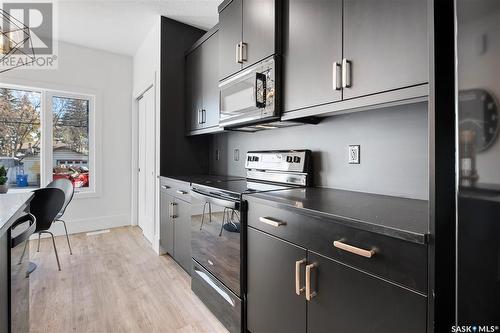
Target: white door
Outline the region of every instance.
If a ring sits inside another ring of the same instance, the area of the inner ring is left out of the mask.
[[[138,182],[138,225],[142,230],[145,237],[152,243],[154,234],[154,219],[155,177],[154,173],[155,159],[155,122],[154,99],[153,89],[149,88],[138,100],[138,110],[139,126],[138,135],[139,139],[138,156],[139,160],[138,163],[139,167]]]

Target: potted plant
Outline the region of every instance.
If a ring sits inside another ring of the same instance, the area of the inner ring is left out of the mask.
[[[7,176],[7,172],[6,168],[2,165],[1,167],[0,165],[0,193],[7,193],[8,189],[8,187],[7,180],[8,180]]]

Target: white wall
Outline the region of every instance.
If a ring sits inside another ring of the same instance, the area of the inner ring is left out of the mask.
[[[15,84],[76,92],[92,93],[96,95],[96,103],[97,129],[100,133],[100,139],[96,144],[100,158],[96,158],[98,174],[98,193],[96,197],[82,198],[76,197],[70,205],[66,213],[66,219],[68,223],[68,231],[72,233],[129,225],[131,220],[131,166],[130,162],[132,151],[130,144],[131,140],[130,134],[132,109],[131,103],[132,89],[132,57],[120,55],[61,42],[59,46],[59,65],[57,70],[13,70],[0,75],[0,83]],[[55,233],[62,234],[61,224],[54,226]]]
[[[160,122],[160,87],[159,82],[160,74],[160,39],[161,17],[158,15],[157,20],[152,28],[145,37],[143,42],[136,52],[133,58],[133,79],[132,118],[133,120],[131,129],[132,137],[132,161],[131,159],[132,170],[138,170],[138,134],[137,130],[138,119],[137,98],[143,94],[146,89],[150,88],[154,90],[155,106],[155,128],[151,128],[151,131],[155,131],[156,145],[155,153],[156,157],[155,174],[159,176],[159,134],[160,130],[159,126]],[[159,183],[157,179],[155,186],[155,222],[153,243],[152,246],[155,251],[159,252],[159,198],[157,194],[159,193]],[[132,216],[132,224],[137,224],[137,172],[132,173],[132,194],[131,198]]]

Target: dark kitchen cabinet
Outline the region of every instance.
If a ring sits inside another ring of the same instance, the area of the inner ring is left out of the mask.
[[[10,250],[10,236],[9,232],[5,232],[4,234],[0,236],[0,332],[3,333],[9,332],[9,305],[10,301],[9,294],[9,284],[10,266],[9,262]]]
[[[367,332],[378,333],[425,333],[427,328],[427,287],[420,282],[427,272],[421,267],[427,264],[426,245],[401,240],[337,223],[335,219],[324,218],[295,212],[291,209],[277,207],[273,202],[247,195],[246,199],[248,204],[247,263],[247,325],[250,333],[283,332],[324,333],[336,332],[349,333]],[[406,257],[399,257],[400,251]]]
[[[203,108],[205,115],[203,127],[217,127],[219,119],[219,99],[218,76],[218,57],[219,53],[218,32],[216,32],[202,44],[202,57],[201,62],[202,66],[202,79],[203,101]]]
[[[186,97],[187,112],[186,116],[187,122],[187,127],[188,131],[196,130],[202,127],[201,116],[201,111],[203,107],[202,67],[202,49],[199,47],[192,51],[186,58]]]
[[[403,331],[407,333],[419,333],[426,332],[426,321],[427,301],[426,297],[353,268],[315,253],[308,252],[308,262],[315,265],[311,272],[312,290],[317,293],[307,304],[307,333],[339,332],[350,333],[366,332],[377,333],[397,333]]]
[[[329,115],[333,113],[379,106],[390,103],[408,103],[425,100],[428,95],[429,61],[427,8],[429,0],[387,0],[377,1],[355,0],[284,0],[283,36],[284,80],[284,120],[290,120],[307,116]]]
[[[249,227],[248,232],[248,285],[247,296],[248,318],[248,330],[253,333],[266,333],[283,332],[292,333],[306,332],[306,301],[303,297],[295,295],[295,262],[306,259],[307,250]],[[304,281],[303,271],[300,281]]]
[[[276,3],[282,0],[243,0],[243,18],[242,33],[244,46],[243,53],[244,54],[243,69],[276,53],[275,43],[276,29]]]
[[[342,97],[340,81],[336,76],[340,74],[340,66],[342,59],[342,0],[284,0],[284,9],[287,14],[284,18],[284,83],[284,111],[295,110],[315,105],[339,101]]]
[[[281,16],[281,0],[226,0],[219,7],[219,79],[222,80],[241,70],[275,54],[281,53],[280,47],[281,39],[280,32]]]
[[[160,244],[165,252],[166,252],[172,256],[174,255],[174,224],[171,207],[174,201],[173,197],[167,194],[162,191],[160,194]]]
[[[192,270],[191,249],[191,219],[190,204],[181,200],[176,199],[173,206],[174,224],[174,258],[190,275]]]
[[[344,99],[346,99],[427,83],[429,74],[428,69],[428,23],[427,18],[428,4],[427,0],[385,0],[377,1],[355,0],[344,0],[344,22],[343,57],[350,63],[351,71],[347,73],[351,80],[351,85],[343,91]]]
[[[187,90],[186,94],[187,116],[187,130],[189,134],[196,134],[196,131],[204,129],[203,133],[207,133],[206,128],[218,128],[219,104],[218,75],[218,34],[217,28],[211,30],[196,43],[193,48],[186,57],[186,84]]]
[[[242,16],[243,0],[233,0],[222,9],[219,7],[219,79],[221,80],[241,70],[242,66],[240,62],[238,62],[238,47],[242,37]]]
[[[192,269],[191,260],[191,224],[190,183],[179,181],[164,177],[160,177],[160,244],[164,251],[168,253],[182,267],[190,274]]]

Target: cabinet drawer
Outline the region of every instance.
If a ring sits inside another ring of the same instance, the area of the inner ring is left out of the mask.
[[[182,200],[187,202],[191,202],[190,189],[190,183],[188,182],[181,181],[170,178],[160,177],[160,190],[165,193]]]
[[[316,252],[325,256],[331,258],[415,290],[425,293],[427,289],[427,249],[425,245],[410,242],[342,225],[334,220],[318,218],[277,208],[253,201],[248,201],[248,225],[265,232]],[[368,251],[373,250],[373,254],[370,258],[349,252],[350,248],[341,249],[342,244],[333,245],[335,241],[354,247]]]

